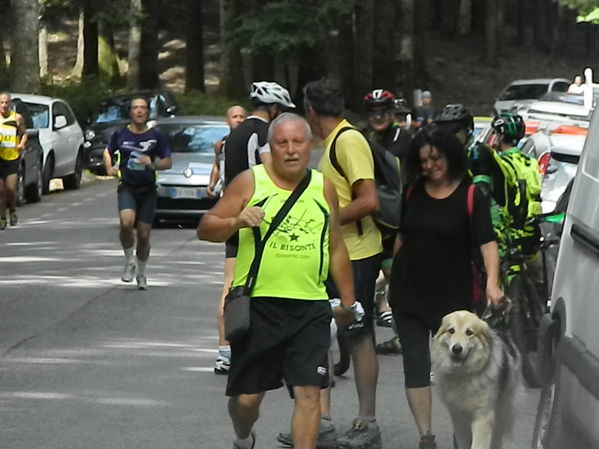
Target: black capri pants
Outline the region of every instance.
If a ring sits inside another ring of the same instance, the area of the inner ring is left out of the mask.
[[[441,323],[429,323],[417,315],[400,311],[393,310],[393,315],[403,352],[403,359],[406,388],[420,388],[430,386],[431,361],[430,344],[430,338],[438,329]]]

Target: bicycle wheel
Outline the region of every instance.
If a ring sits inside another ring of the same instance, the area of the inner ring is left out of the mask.
[[[334,370],[333,368],[334,375],[339,376],[343,375],[349,368],[350,364],[350,354],[348,345],[346,340],[343,336],[338,334],[337,336],[337,340],[339,352],[339,359],[334,365]]]
[[[514,278],[506,290],[508,295],[513,300],[513,306],[510,318],[510,332],[515,344],[521,352],[522,373],[525,381],[530,387],[536,388],[541,386],[540,378],[535,368],[537,365],[536,361],[537,357],[537,336],[538,330],[545,308],[539,296],[534,283],[525,272],[522,272]]]

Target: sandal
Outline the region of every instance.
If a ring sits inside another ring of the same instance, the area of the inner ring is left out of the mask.
[[[392,327],[393,317],[392,312],[390,311],[385,311],[380,313],[376,320],[377,325],[383,327]]]

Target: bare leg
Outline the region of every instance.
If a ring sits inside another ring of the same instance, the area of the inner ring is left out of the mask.
[[[120,220],[120,233],[119,235],[121,244],[123,249],[132,248],[135,243],[134,233],[135,219],[135,211],[131,209],[125,209],[120,212],[119,216]]]
[[[229,414],[232,420],[234,431],[237,437],[237,438],[244,439],[250,435],[252,428],[259,416],[259,408],[264,396],[264,393],[260,393],[256,394],[247,395],[243,394],[229,398],[228,407]]]
[[[295,405],[292,420],[292,434],[295,449],[314,449],[319,429],[320,407],[319,401],[320,393],[320,387],[316,386],[294,386]]]
[[[432,400],[431,389],[429,385],[428,387],[414,388],[406,388],[406,394],[411,411],[417,426],[421,437],[431,431],[431,427],[432,417],[431,418]]]
[[[17,195],[16,194],[17,174],[12,174],[7,177],[5,181],[6,199],[6,206],[12,211],[16,210]]]
[[[144,223],[142,222],[138,222],[137,227],[137,247],[136,251],[137,259],[142,262],[147,262],[150,252],[150,240],[151,224]]]
[[[376,415],[376,392],[379,368],[375,351],[373,335],[370,333],[348,338],[348,342],[353,362],[359,405],[359,416],[363,418],[374,418]]]
[[[0,179],[0,217],[6,217],[6,208],[7,204],[6,191],[5,180],[1,178]]]

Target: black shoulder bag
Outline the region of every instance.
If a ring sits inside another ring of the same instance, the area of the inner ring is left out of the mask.
[[[274,217],[268,229],[263,238],[261,238],[259,228],[255,227],[252,228],[255,242],[255,254],[247,276],[245,285],[232,288],[227,295],[225,299],[224,312],[224,322],[225,338],[230,342],[235,343],[244,337],[247,333],[250,327],[250,306],[251,294],[254,287],[262,256],[266,241],[272,234],[287,215],[294,204],[310,183],[311,177],[311,171],[308,171],[306,175],[293,191]]]

